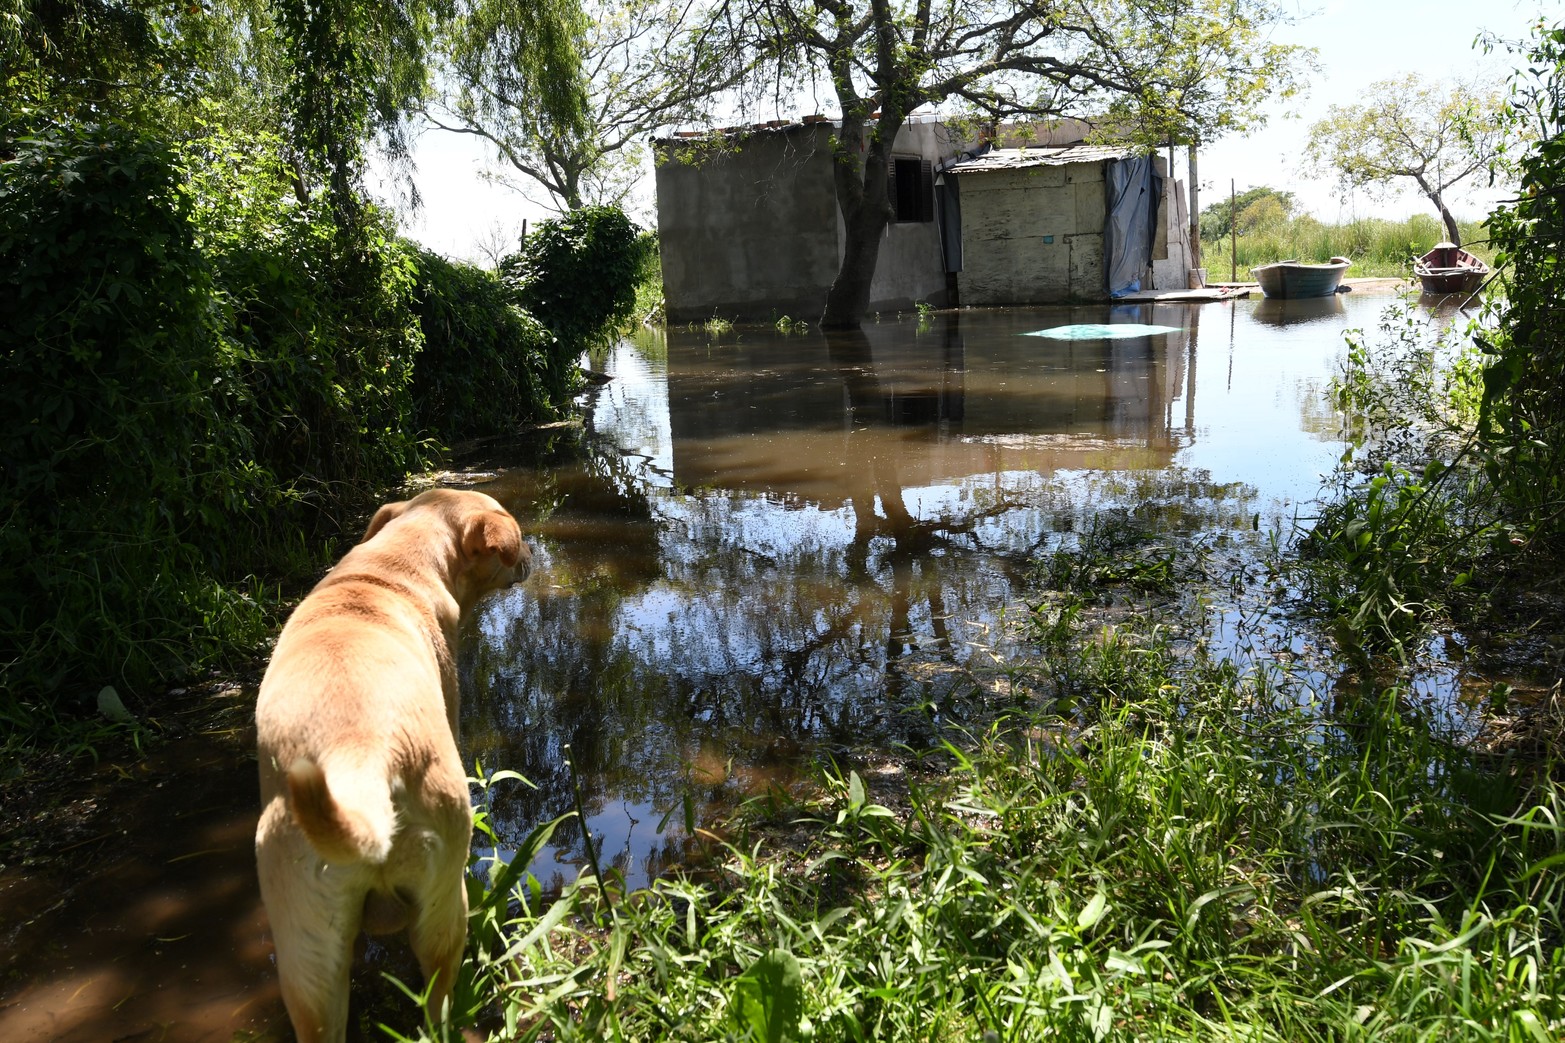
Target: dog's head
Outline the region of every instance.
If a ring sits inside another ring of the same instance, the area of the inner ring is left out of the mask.
[[[522,538],[520,528],[513,516],[494,498],[472,490],[431,489],[409,500],[385,504],[377,511],[360,543],[368,543],[395,521],[404,525],[417,520],[451,534],[457,555],[451,578],[454,593],[465,608],[485,593],[525,580],[531,570],[531,551]]]

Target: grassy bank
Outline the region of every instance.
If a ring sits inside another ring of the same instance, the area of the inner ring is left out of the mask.
[[[1202,264],[1207,268],[1209,281],[1228,281],[1235,271],[1234,248],[1237,244],[1237,279],[1248,281],[1250,267],[1284,259],[1321,263],[1333,256],[1347,256],[1355,262],[1348,275],[1359,277],[1411,277],[1411,260],[1446,238],[1443,227],[1433,215],[1417,214],[1401,222],[1372,218],[1330,225],[1309,216],[1276,219],[1241,228],[1236,244],[1227,237],[1202,240]],[[1461,224],[1463,244],[1487,261],[1493,258],[1483,223]]]
[[[492,1039],[738,1040],[1557,1039],[1565,1028],[1565,973],[1560,950],[1565,794],[1546,772],[1527,770],[1486,743],[1465,741],[1397,685],[1318,693],[1280,667],[1246,677],[1149,613],[1124,616],[1113,626],[1084,622],[1082,592],[1046,594],[1027,622],[1038,657],[1006,667],[1037,698],[988,727],[896,768],[831,771],[807,798],[758,797],[731,825],[713,869],[629,896],[605,892],[589,875],[552,902],[494,863],[499,882],[478,901],[466,1014],[484,1014]],[[1079,560],[1049,573],[1104,580]]]

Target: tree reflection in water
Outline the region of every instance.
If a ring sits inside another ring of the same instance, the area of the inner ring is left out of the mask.
[[[988,323],[977,337],[952,315],[844,334],[711,338],[696,330],[669,332],[666,375],[623,348],[615,365],[634,372],[602,390],[587,430],[532,458],[519,446],[508,470],[486,487],[515,512],[538,549],[536,579],[487,603],[465,661],[464,750],[488,769],[515,768],[537,785],[502,787],[493,807],[502,835],[516,838],[572,806],[564,746],[576,759],[594,840],[634,887],[684,858],[684,807],[708,824],[740,798],[794,778],[816,752],[931,745],[938,727],[981,695],[970,673],[996,638],[1001,611],[1019,601],[1035,561],[1106,505],[1180,503],[1178,524],[1191,530],[1249,527],[1252,493],[1173,468],[1174,453],[1191,437],[1190,338],[1182,333],[1110,342],[1051,343],[1022,336],[1036,315]],[[584,859],[578,823],[562,828],[540,878],[571,879]],[[1193,325],[1179,308],[1168,326]]]

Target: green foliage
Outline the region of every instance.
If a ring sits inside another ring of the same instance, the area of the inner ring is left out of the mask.
[[[655,239],[642,233],[619,207],[593,206],[576,210],[558,219],[541,222],[525,239],[521,251],[501,263],[501,272],[517,304],[541,321],[562,343],[550,358],[549,381],[570,381],[564,372],[582,352],[608,342],[635,314],[636,292],[656,254]]]
[[[495,936],[478,937],[470,1009],[497,1002],[500,1039],[928,1041],[1220,1039],[1301,1040],[1554,1039],[1565,1029],[1565,956],[1558,947],[1565,890],[1553,869],[1565,856],[1565,791],[1545,773],[1534,789],[1451,741],[1399,689],[1342,691],[1334,709],[1284,670],[1249,677],[1196,651],[1174,656],[1149,620],[1127,619],[1107,633],[1077,633],[1071,643],[1084,677],[1119,677],[1114,699],[1087,720],[1031,707],[963,745],[945,744],[934,781],[906,781],[903,808],[888,807],[897,783],[832,772],[804,803],[775,810],[776,796],[754,802],[720,850],[721,864],[696,878],[666,879],[620,902],[608,929],[589,924],[602,896],[590,878],[549,902],[513,861],[475,909],[512,911]]]
[[[1241,208],[1236,272],[1239,279],[1249,280],[1249,268],[1283,259],[1322,262],[1333,256],[1346,256],[1354,261],[1352,275],[1411,278],[1412,260],[1446,238],[1447,232],[1432,215],[1418,214],[1402,221],[1366,217],[1341,224],[1326,224],[1309,215],[1287,218],[1268,205],[1272,198],[1263,196],[1249,211]],[[1226,279],[1234,269],[1234,242],[1228,234],[1208,239],[1203,216],[1202,258],[1211,279]],[[1462,235],[1472,253],[1489,260],[1493,256],[1484,224],[1462,224]]]
[[[1514,166],[1520,183],[1518,198],[1491,214],[1491,230],[1505,274],[1505,302],[1499,328],[1485,342],[1492,359],[1486,371],[1481,432],[1486,439],[1486,465],[1500,495],[1506,519],[1526,536],[1522,542],[1558,561],[1565,548],[1565,342],[1565,193],[1565,25],[1540,25],[1526,52],[1526,69],[1514,80],[1509,118],[1535,140]]]
[[[666,306],[660,255],[656,230],[647,232],[648,242],[645,269],[637,286],[633,317],[642,325],[662,326],[666,320]]]
[[[1304,571],[1306,593],[1333,625],[1339,645],[1358,662],[1367,662],[1369,653],[1390,651],[1405,658],[1407,644],[1436,606],[1427,603],[1442,587],[1442,579],[1429,551],[1430,546],[1450,538],[1450,514],[1443,498],[1433,495],[1444,468],[1432,462],[1419,477],[1391,463],[1364,486],[1324,507],[1300,549],[1301,556],[1315,564]]]
[[[450,74],[439,82],[447,91],[431,104],[431,118],[439,126],[481,135],[493,142],[505,176],[517,176],[545,189],[562,212],[590,204],[623,204],[642,175],[650,138],[672,125],[711,124],[719,96],[738,76],[737,66],[712,53],[719,41],[695,30],[708,12],[679,0],[586,0],[579,12],[573,2],[517,3],[512,0],[480,0],[446,38]]]
[[[252,465],[250,432],[237,419],[251,404],[239,346],[228,334],[211,267],[199,251],[176,159],[163,144],[118,127],[78,124],[19,140],[15,157],[0,168],[0,267],[14,279],[0,383],[0,460],[4,461],[3,555],[15,570],[0,595],[0,686],[26,701],[56,686],[118,683],[132,689],[190,666],[236,639],[256,639],[259,608],[243,593],[226,589],[213,578],[229,563],[228,521],[270,484]]]
[[[417,425],[445,441],[514,431],[519,424],[551,417],[568,402],[572,385],[564,380],[546,387],[544,374],[566,374],[567,368],[547,361],[559,343],[538,321],[514,305],[496,273],[473,266],[453,263],[425,250],[418,258],[418,283],[415,306],[423,333],[424,346],[415,363],[413,381]]]
[[[1236,212],[1241,216],[1240,227],[1242,232],[1247,232],[1259,224],[1286,218],[1292,215],[1296,205],[1293,193],[1274,189],[1268,186],[1256,186],[1232,198],[1225,198],[1202,209],[1200,217],[1200,234],[1203,242],[1229,237],[1233,227],[1233,216]],[[1275,209],[1270,211],[1256,209],[1264,200],[1276,203]]]
[[[0,141],[28,130],[16,118],[24,110],[49,113],[54,118],[104,119],[150,103],[147,88],[155,86],[166,54],[154,17],[142,6],[108,0],[0,0],[0,76],[7,98],[4,115],[0,115]]]

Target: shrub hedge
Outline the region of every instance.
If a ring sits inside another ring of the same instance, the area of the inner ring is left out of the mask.
[[[635,226],[608,211],[537,238],[549,256],[515,262],[528,273],[523,294],[493,273],[446,261],[394,237],[388,218],[367,207],[356,227],[342,227],[327,209],[295,197],[273,147],[209,140],[181,155],[146,133],[109,125],[80,124],[13,138],[0,165],[0,272],[8,289],[8,336],[0,346],[0,546],[11,577],[0,588],[0,726],[28,731],[109,685],[143,694],[204,664],[253,653],[277,622],[257,577],[307,579],[341,533],[354,531],[363,504],[437,459],[439,442],[511,429],[555,416],[570,404],[583,337],[600,339],[633,291],[634,265],[603,245],[634,253]],[[519,308],[518,298],[552,303],[563,336]],[[593,261],[604,265],[572,308],[570,283]]]

